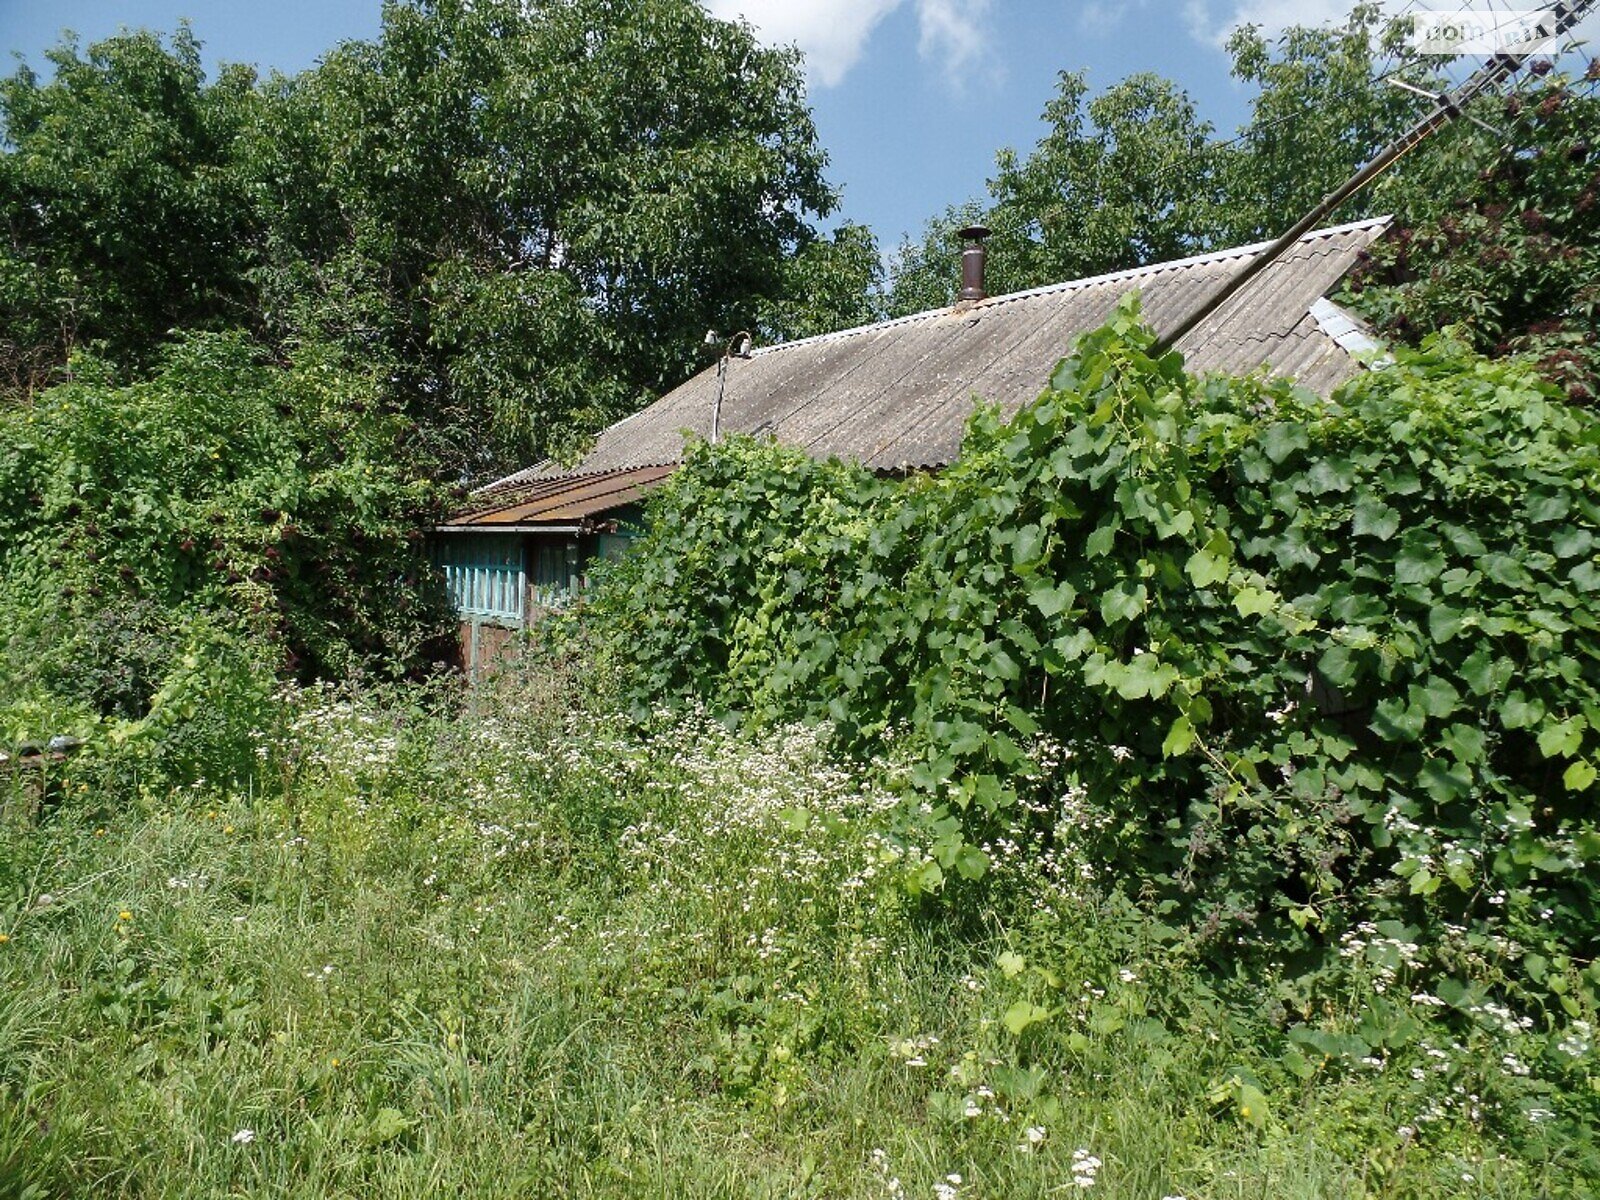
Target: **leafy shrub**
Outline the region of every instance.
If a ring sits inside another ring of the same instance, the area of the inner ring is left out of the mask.
[[[173,351],[163,371],[149,381],[118,388],[98,381],[92,364],[83,364],[87,379],[51,390],[30,408],[11,411],[0,426],[0,575],[31,593],[34,602],[65,601],[55,630],[65,633],[144,600],[169,611],[201,609],[238,614],[246,626],[282,641],[292,663],[309,673],[342,672],[386,656],[407,662],[438,629],[439,612],[423,603],[426,569],[417,529],[432,508],[428,487],[413,480],[395,421],[375,409],[366,383],[313,358],[290,370],[267,367],[243,338],[219,335],[194,337]]]
[[[420,528],[432,510],[432,489],[416,480],[397,422],[377,409],[368,383],[311,356],[290,368],[265,365],[245,339],[221,335],[193,337],[173,351],[161,372],[145,382],[113,387],[92,361],[80,362],[78,380],[0,415],[0,641],[1,721],[37,740],[104,722],[103,731],[122,730],[122,748],[141,751],[125,765],[143,778],[228,777],[249,764],[250,744],[226,739],[252,728],[250,719],[281,673],[315,675],[418,671],[450,647],[445,602],[422,553]],[[36,727],[46,714],[70,727]]]
[[[1326,402],[1279,381],[1189,378],[1176,354],[1152,358],[1154,337],[1128,305],[1061,364],[1043,396],[1009,423],[980,411],[958,462],[940,477],[896,487],[774,447],[743,443],[696,450],[656,504],[642,548],[604,585],[591,613],[644,699],[654,687],[677,686],[762,719],[831,717],[864,750],[903,725],[922,754],[913,776],[923,822],[962,831],[939,842],[941,869],[976,878],[984,864],[969,851],[1070,804],[1084,861],[1226,948],[1255,941],[1281,953],[1313,948],[1364,917],[1477,930],[1522,977],[1561,991],[1600,983],[1576,975],[1595,948],[1597,830],[1591,802],[1600,698],[1592,593],[1600,589],[1600,510],[1593,495],[1600,427],[1518,364],[1487,362],[1444,340],[1359,377]]]
[[[239,784],[258,772],[257,749],[279,718],[276,674],[262,644],[201,618],[192,623],[181,653],[174,660],[145,711],[137,720],[112,722],[89,748],[86,761],[98,767],[101,786],[123,783],[157,796],[174,785]]]

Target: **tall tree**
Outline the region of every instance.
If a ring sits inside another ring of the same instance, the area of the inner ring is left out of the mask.
[[[1428,63],[1409,51],[1406,22],[1386,20],[1378,4],[1360,3],[1341,26],[1291,27],[1270,42],[1256,26],[1242,26],[1228,41],[1233,77],[1254,89],[1250,119],[1217,160],[1226,203],[1213,211],[1215,221],[1207,233],[1218,244],[1236,244],[1277,236],[1403,132],[1426,110],[1428,101],[1389,83],[1389,76],[1433,92],[1444,86]],[[1339,216],[1350,220],[1390,211],[1409,197],[1398,181],[1418,164],[1414,161],[1350,201]]]
[[[577,437],[622,414],[692,372],[704,329],[752,326],[788,299],[790,258],[817,244],[813,221],[835,207],[794,53],[759,48],[749,28],[712,19],[693,0],[422,0],[388,4],[379,40],[345,45],[285,89],[261,148],[277,242],[264,280],[268,308],[304,329],[346,340],[359,353],[376,340],[395,362],[405,399],[421,413],[442,414],[440,455],[470,472],[573,446]],[[295,141],[304,130],[317,131],[310,156]]]
[[[267,339],[285,360],[307,343],[336,349],[345,364],[386,378],[385,404],[410,417],[444,472],[468,478],[577,446],[585,436],[693,372],[705,328],[754,328],[773,338],[860,320],[877,267],[870,235],[854,226],[825,239],[815,226],[835,208],[795,52],[760,48],[748,26],[713,19],[693,0],[388,0],[378,39],[341,45],[308,73],[262,81],[238,67],[207,83],[193,36],[121,35],[80,54],[72,43],[53,52],[56,78],[45,84],[24,68],[0,86],[0,190],[10,235],[0,250],[0,311],[13,390],[57,378],[69,351],[89,340],[127,372],[146,370],[174,327],[241,326]]]
[[[1090,98],[1084,73],[1062,73],[1057,93],[1041,114],[1048,132],[1025,158],[1009,148],[999,154],[987,201],[960,206],[929,226],[921,242],[901,246],[888,307],[897,314],[948,302],[955,289],[954,228],[977,219],[996,231],[990,270],[1000,288],[1025,288],[1145,264],[1274,235],[1288,226],[1409,124],[1422,102],[1380,80],[1379,64],[1394,61],[1401,76],[1413,84],[1432,84],[1426,64],[1406,58],[1402,26],[1386,21],[1377,5],[1362,3],[1337,28],[1292,28],[1270,43],[1253,25],[1238,30],[1228,44],[1234,77],[1256,89],[1249,122],[1234,136],[1224,140],[1179,87],[1155,75],[1137,74]],[[1367,215],[1419,194],[1390,183],[1357,199],[1343,216]]]
[[[171,328],[249,323],[250,310],[246,277],[251,207],[242,181],[232,169],[235,140],[255,104],[253,72],[233,67],[208,84],[200,64],[200,46],[185,26],[166,43],[149,33],[125,35],[94,45],[84,56],[71,41],[48,53],[56,74],[47,84],[25,66],[0,83],[0,379],[0,388],[26,389],[49,381],[73,349],[95,342],[124,364],[146,365]]]

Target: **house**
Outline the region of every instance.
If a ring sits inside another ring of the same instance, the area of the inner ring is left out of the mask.
[[[1102,324],[1123,294],[1138,289],[1145,317],[1157,330],[1176,327],[1268,245],[1262,243],[1001,296],[983,296],[981,241],[964,252],[965,298],[946,308],[728,356],[646,408],[602,431],[589,453],[573,467],[546,461],[486,485],[436,533],[437,557],[461,617],[464,662],[476,668],[538,610],[559,604],[580,588],[588,562],[621,552],[642,501],[681,461],[687,438],[738,433],[768,435],[820,457],[839,456],[887,473],[938,469],[957,457],[968,417],[981,399],[1012,415],[1034,398],[1077,336]],[[1388,226],[1386,217],[1310,232],[1176,343],[1191,371],[1241,373],[1265,368],[1325,395],[1355,371],[1375,345],[1355,320],[1325,298]]]

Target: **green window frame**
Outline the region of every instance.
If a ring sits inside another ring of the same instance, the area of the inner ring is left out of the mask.
[[[524,616],[524,598],[528,589],[523,537],[516,535],[488,535],[462,534],[443,539],[436,554],[450,601],[462,616],[488,619],[520,626]]]

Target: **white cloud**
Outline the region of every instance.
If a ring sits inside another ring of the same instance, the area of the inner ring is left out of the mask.
[[[838,85],[859,60],[874,29],[892,12],[902,7],[908,0],[704,0],[710,13],[723,19],[746,18],[757,30],[763,41],[772,45],[796,44],[805,53],[807,74],[813,84],[824,87]],[[919,22],[919,52],[926,58],[940,57],[951,69],[968,66],[990,47],[986,19],[993,0],[912,0]]]
[[[1137,5],[1118,3],[1113,0],[1087,0],[1079,8],[1077,22],[1081,31],[1087,34],[1098,36],[1115,29],[1129,10]]]
[[[1269,37],[1293,25],[1311,26],[1343,22],[1351,10],[1351,0],[1224,0],[1223,4],[1212,0],[1190,0],[1185,5],[1185,16],[1193,37],[1218,46],[1225,44],[1232,31],[1242,24],[1258,24]],[[1383,6],[1392,10],[1397,7],[1392,1]]]
[[[763,41],[771,45],[797,44],[805,54],[808,77],[819,86],[836,86],[857,62],[872,31],[882,19],[901,4],[902,0],[708,0],[707,7],[714,16],[728,20],[743,17],[755,26]]]
[[[989,48],[988,29],[985,21],[992,0],[919,0],[917,5],[920,31],[919,52],[924,58],[942,58],[951,72],[958,73],[984,57]]]
[[[1144,11],[1149,5],[1149,0],[1079,0],[1076,22],[1080,31],[1088,36],[1099,37],[1109,34],[1125,25],[1134,13]]]

